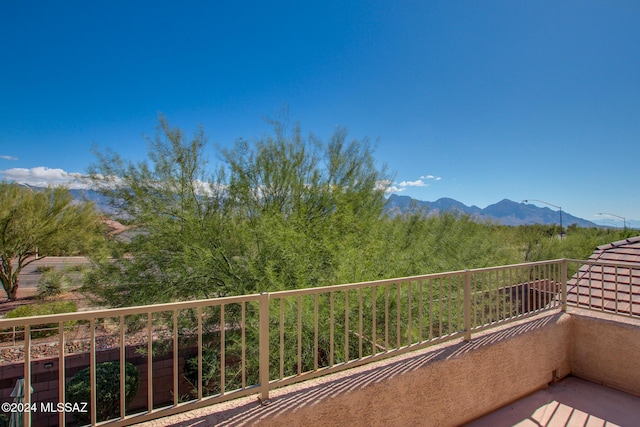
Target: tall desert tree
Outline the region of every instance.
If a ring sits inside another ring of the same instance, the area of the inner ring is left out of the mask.
[[[340,279],[338,275],[339,265],[345,261],[344,252],[350,244],[360,257],[374,256],[363,252],[373,235],[374,223],[380,219],[384,204],[384,190],[380,185],[386,178],[384,169],[376,166],[368,140],[348,140],[346,129],[337,129],[326,144],[310,135],[304,137],[298,125],[288,131],[277,122],[272,135],[264,137],[252,144],[240,140],[232,149],[222,151],[227,169],[228,191],[235,206],[233,210],[247,224],[250,231],[246,257],[255,290],[271,290],[336,284]]]
[[[90,170],[95,187],[108,197],[120,216],[138,229],[131,242],[121,242],[116,246],[110,260],[101,262],[87,280],[87,289],[96,297],[116,306],[170,301],[178,299],[209,298],[227,294],[237,280],[233,249],[236,237],[232,232],[234,225],[226,210],[222,186],[215,184],[220,181],[208,171],[204,151],[207,141],[201,129],[190,138],[179,129],[172,127],[161,117],[156,137],[149,140],[148,159],[135,163],[113,152],[97,153],[98,161]]]
[[[44,256],[48,254],[63,252],[69,248],[80,249],[92,246],[102,229],[97,212],[92,203],[75,203],[68,189],[61,187],[42,189],[32,189],[13,183],[1,181],[0,189],[0,279],[7,296],[10,300],[16,299],[19,286],[19,275],[23,268],[36,260],[37,255]]]
[[[139,226],[139,233],[129,242],[122,242],[108,262],[103,263],[87,281],[87,290],[112,305],[138,304],[196,298],[205,298],[270,290],[335,283],[335,266],[341,261],[340,249],[346,242],[366,239],[367,222],[381,215],[384,202],[383,191],[379,186],[384,177],[376,167],[367,141],[348,141],[346,131],[338,130],[326,144],[311,136],[303,136],[298,126],[289,131],[276,123],[273,133],[251,142],[240,140],[231,148],[217,150],[219,164],[210,168],[205,155],[207,140],[201,129],[190,138],[161,118],[156,138],[150,141],[148,159],[137,163],[123,159],[116,153],[98,153],[98,163],[91,172],[95,182],[113,201],[127,220]]]

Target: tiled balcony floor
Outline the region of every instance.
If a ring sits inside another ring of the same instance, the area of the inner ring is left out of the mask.
[[[568,377],[560,382],[517,401],[473,422],[466,425],[466,427],[492,427],[513,426],[526,427],[531,426],[566,427],[635,426],[640,425],[640,397],[635,396],[590,382],[573,377]]]

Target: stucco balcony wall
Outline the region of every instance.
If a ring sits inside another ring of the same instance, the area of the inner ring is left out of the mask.
[[[433,426],[457,426],[473,420],[546,387],[550,383],[572,375],[640,396],[640,372],[633,368],[640,357],[640,324],[637,319],[629,319],[577,309],[569,309],[568,313],[547,313],[474,335],[471,342],[452,341],[422,350],[286,387],[274,390],[267,405],[262,406],[250,397],[153,421],[147,424],[151,426],[185,426],[200,422],[207,424],[280,426],[297,425],[400,426],[412,425]]]
[[[476,418],[544,387],[556,377],[562,377],[570,374],[571,354],[571,317],[564,313],[544,316],[474,337],[472,341],[446,345],[376,368],[385,371],[399,370],[397,374],[389,376],[386,380],[369,384],[336,396],[331,396],[300,408],[265,419],[266,425],[400,425],[458,425]],[[404,364],[415,368],[403,371]],[[349,376],[341,380],[349,382]]]
[[[210,424],[283,426],[294,425],[404,426],[408,425],[451,426],[463,424],[531,393],[546,387],[550,382],[570,374],[571,364],[572,319],[570,315],[558,312],[541,315],[474,335],[471,342],[451,341],[422,350],[279,389],[273,391],[268,405],[259,406],[253,398],[247,398],[153,421],[146,425],[191,425],[195,422]]]
[[[571,313],[573,326],[572,343],[572,359],[571,366],[572,374],[578,377],[635,395],[640,397],[640,371],[638,363],[640,359],[640,326],[637,319],[632,319],[622,316],[617,316],[574,309]]]

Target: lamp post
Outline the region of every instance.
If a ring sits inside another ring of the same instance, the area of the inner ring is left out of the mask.
[[[562,213],[562,209],[561,207],[541,200],[535,199],[526,199],[522,201],[524,202],[522,203],[527,203],[530,201],[534,201],[542,203],[558,209],[559,209],[560,221],[560,235],[561,241],[563,238],[563,230]]]
[[[615,217],[621,219],[623,222],[623,230],[626,230],[626,218],[610,213],[601,213],[603,212],[596,214],[598,215],[607,215]]]

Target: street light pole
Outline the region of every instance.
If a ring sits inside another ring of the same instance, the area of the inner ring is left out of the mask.
[[[535,199],[526,199],[522,201],[524,202],[522,203],[527,203],[530,201],[534,201],[542,203],[556,208],[559,209],[560,221],[560,235],[561,241],[563,238],[563,230],[562,213],[562,209],[561,207],[541,200]]]
[[[623,220],[623,230],[626,230],[626,218],[610,213],[598,213],[598,215],[607,215],[615,217]]]

